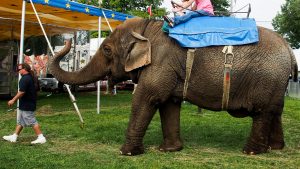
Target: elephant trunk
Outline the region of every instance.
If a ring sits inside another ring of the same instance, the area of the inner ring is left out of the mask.
[[[71,47],[71,41],[69,40],[65,42],[65,47],[51,58],[49,66],[50,72],[57,80],[63,83],[68,84],[73,84],[80,85],[87,84],[98,81],[99,80],[103,78],[107,75],[109,71],[106,67],[106,70],[102,64],[101,66],[101,60],[99,50],[92,59],[86,66],[81,69],[77,71],[71,72],[65,71],[60,67],[59,63],[62,58],[70,51]]]

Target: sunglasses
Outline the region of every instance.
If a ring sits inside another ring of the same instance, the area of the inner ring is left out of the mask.
[[[17,72],[18,72],[24,68],[20,65],[17,67]]]

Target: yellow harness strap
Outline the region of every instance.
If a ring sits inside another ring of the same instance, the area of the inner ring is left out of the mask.
[[[193,64],[194,58],[194,53],[196,49],[188,49],[187,53],[186,68],[186,76],[184,84],[183,97],[184,101],[186,98],[187,91],[188,87],[188,84],[190,77]]]

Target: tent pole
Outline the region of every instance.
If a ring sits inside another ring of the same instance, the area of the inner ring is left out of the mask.
[[[24,37],[25,21],[26,5],[26,0],[23,0],[22,8],[22,12],[21,27],[20,43],[19,63],[21,63],[19,64],[23,63],[23,58],[24,58],[23,56],[24,52],[23,54],[24,48]],[[19,78],[20,80],[20,76],[19,74]]]
[[[21,28],[20,43],[19,60],[19,64],[22,64],[24,59],[23,54],[24,54],[23,50],[24,52],[24,38],[25,22],[26,6],[26,0],[23,0],[22,7],[22,11]],[[17,102],[17,118],[19,115],[19,99]],[[21,76],[21,74],[18,75],[18,79],[20,82]],[[18,85],[18,92],[19,90],[19,83]]]
[[[100,114],[100,95],[101,91],[100,86],[101,82],[100,79],[97,83],[97,114]],[[101,20],[102,20],[100,16],[98,19],[98,47],[100,46],[101,42]],[[99,8],[101,8],[102,0],[99,0]]]

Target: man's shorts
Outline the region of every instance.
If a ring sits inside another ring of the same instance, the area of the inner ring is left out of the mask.
[[[25,127],[34,126],[32,125],[38,124],[38,123],[35,117],[35,112],[33,111],[29,111],[19,110],[19,112],[17,114],[17,124],[22,126]]]

